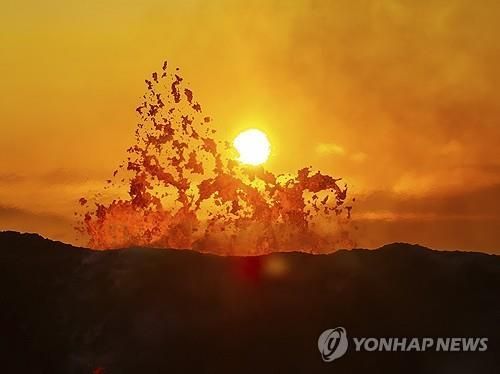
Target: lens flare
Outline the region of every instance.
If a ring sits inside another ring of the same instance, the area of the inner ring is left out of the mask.
[[[266,135],[262,131],[255,129],[252,129],[241,132],[234,140],[233,144],[239,154],[238,160],[244,164],[259,165],[265,162],[269,157],[271,148],[270,143]]]

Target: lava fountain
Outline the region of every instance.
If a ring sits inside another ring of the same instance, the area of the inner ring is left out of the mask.
[[[145,80],[147,90],[140,105],[136,109],[140,119],[135,132],[135,142],[127,151],[128,157],[113,173],[102,193],[79,199],[83,210],[78,230],[89,237],[89,247],[97,249],[109,249],[129,247],[150,247],[192,249],[221,254],[247,255],[296,250],[320,253],[354,245],[349,236],[350,206],[346,206],[347,186],[339,187],[339,179],[304,167],[294,175],[282,174],[276,175],[261,166],[249,165],[238,161],[237,153],[229,142],[218,139],[211,118],[203,114],[201,105],[196,101],[193,92],[185,84],[177,69],[171,73],[165,61],[160,72],[154,72],[150,79]]]

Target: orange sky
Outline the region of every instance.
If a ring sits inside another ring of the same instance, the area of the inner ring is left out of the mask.
[[[144,78],[166,60],[181,68],[207,114],[212,116],[221,136],[231,140],[245,127],[257,127],[267,132],[274,149],[267,167],[276,172],[289,172],[308,165],[345,179],[357,201],[353,214],[359,230],[354,233],[359,245],[372,247],[394,241],[417,242],[434,248],[479,250],[499,253],[500,201],[500,67],[497,25],[500,14],[500,2],[484,0],[479,7],[465,0],[415,2],[411,1],[168,1],[32,1],[4,3],[0,18],[0,73],[3,81],[0,90],[0,229],[35,231],[55,239],[74,242],[73,216],[79,196],[100,190],[131,144],[137,119],[135,109],[144,90]]]

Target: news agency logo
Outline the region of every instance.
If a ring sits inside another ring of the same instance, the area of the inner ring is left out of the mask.
[[[488,350],[488,338],[482,337],[445,337],[433,338],[429,337],[421,338],[391,337],[387,338],[361,337],[352,337],[355,352],[363,351],[370,352],[424,352],[428,351],[439,352],[483,352]],[[343,356],[347,351],[349,344],[346,329],[342,327],[325,330],[318,338],[318,348],[324,362],[331,362]]]
[[[320,351],[323,361],[330,362],[342,356],[346,353],[348,346],[347,334],[345,328],[341,327],[337,327],[337,328],[325,330],[320,336],[318,340],[318,347]]]

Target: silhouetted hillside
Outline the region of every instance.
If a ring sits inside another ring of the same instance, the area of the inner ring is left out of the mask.
[[[393,372],[452,373],[500,373],[500,257],[478,253],[440,252],[406,244],[392,244],[373,251],[363,250],[341,251],[328,255],[288,253],[257,257],[221,257],[188,251],[142,249],[96,252],[44,239],[37,235],[0,232],[0,362],[4,373],[89,373],[101,366],[105,373],[181,373],[196,372],[219,373],[314,373],[318,372],[383,373]],[[345,327],[349,337],[488,337],[487,352],[356,352],[351,345],[346,355],[331,363],[323,363],[316,342],[323,330],[339,326]]]

